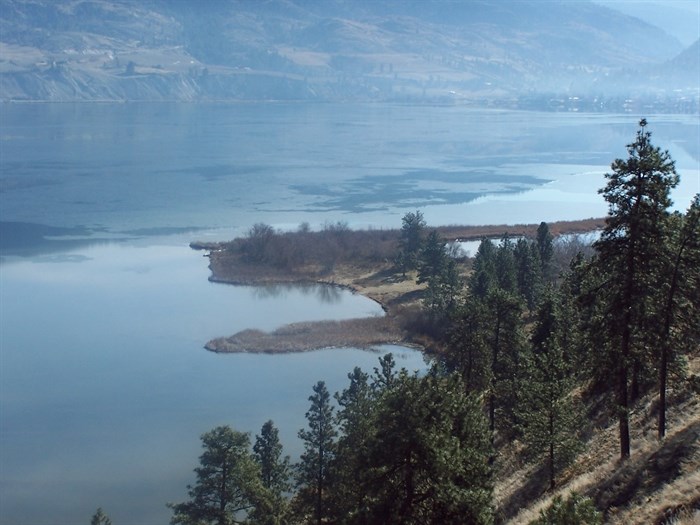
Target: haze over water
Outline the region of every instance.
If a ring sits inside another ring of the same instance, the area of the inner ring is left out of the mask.
[[[327,221],[345,221],[353,227],[399,227],[403,213],[420,208],[430,225],[535,222],[603,216],[607,206],[597,193],[612,160],[625,155],[640,116],[481,111],[449,106],[298,104],[123,104],[47,105],[0,105],[0,208],[2,261],[0,265],[0,523],[54,524],[87,522],[98,505],[104,507],[115,523],[166,523],[170,514],[164,503],[183,499],[200,451],[198,435],[221,423],[255,434],[268,418],[279,426],[287,454],[298,455],[297,430],[302,427],[313,383],[324,378],[332,392],[345,387],[347,374],[356,364],[370,372],[379,354],[350,350],[333,350],[285,356],[214,355],[201,348],[208,339],[248,328],[272,329],[291,321],[381,315],[379,306],[361,297],[327,288],[261,290],[208,283],[207,260],[187,247],[189,241],[227,239],[245,232],[256,221],[290,229],[305,221],[317,228]],[[647,116],[655,145],[669,149],[683,180],[672,196],[681,211],[700,188],[700,127],[697,116]],[[419,354],[395,347],[398,364],[414,370],[425,366]]]

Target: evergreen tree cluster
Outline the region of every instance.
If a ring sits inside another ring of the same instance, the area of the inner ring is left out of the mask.
[[[665,436],[666,392],[670,369],[680,366],[684,354],[698,350],[700,328],[698,287],[700,283],[700,196],[696,195],[686,214],[670,213],[670,192],[680,181],[669,153],[651,145],[651,135],[643,118],[635,142],[627,146],[629,159],[617,159],[612,164],[605,188],[600,190],[610,206],[605,228],[595,245],[596,255],[591,262],[579,267],[584,340],[587,344],[589,372],[600,381],[603,372],[614,388],[614,406],[619,419],[620,457],[625,460],[631,453],[629,414],[632,407],[642,394],[656,387],[660,400],[658,431],[660,440]]]
[[[433,332],[439,332],[446,329],[445,323],[449,320],[450,313],[455,307],[463,284],[459,274],[455,258],[451,256],[447,248],[446,242],[436,230],[427,231],[426,223],[421,212],[408,212],[403,218],[398,243],[398,253],[395,259],[396,266],[405,278],[408,271],[416,271],[416,280],[418,284],[427,284],[423,303],[429,318],[429,323],[433,328]]]
[[[197,481],[189,490],[190,499],[183,503],[169,505],[173,510],[172,524],[323,524],[378,524],[461,523],[489,524],[493,522],[491,469],[488,462],[492,454],[488,430],[479,399],[468,393],[458,374],[442,374],[435,369],[423,376],[396,369],[392,355],[386,354],[371,376],[357,367],[349,375],[349,387],[335,395],[335,405],[323,381],[314,385],[307,414],[307,427],[298,433],[305,446],[299,462],[290,467],[288,457],[284,457],[273,422],[265,423],[251,451],[249,437],[226,426],[216,428],[202,436],[203,453],[196,469]]]
[[[537,238],[512,240],[506,236],[497,245],[487,238],[482,241],[474,259],[471,274],[460,301],[450,314],[450,328],[440,360],[447,370],[459,373],[469,392],[483,397],[493,446],[516,439],[522,440],[530,457],[545,460],[550,487],[554,489],[556,476],[574,457],[579,448],[578,431],[579,427],[577,402],[572,393],[576,367],[571,358],[577,354],[577,340],[571,331],[571,301],[565,293],[565,286],[551,274],[550,263],[554,253],[553,239],[546,224],[542,223],[538,230]]]
[[[197,480],[194,486],[188,486],[189,501],[168,505],[173,511],[172,524],[203,524],[228,525],[236,523],[255,523],[263,525],[277,525],[283,523],[287,503],[284,494],[289,487],[289,457],[283,457],[277,431],[272,421],[264,424],[251,452],[249,435],[235,430],[228,426],[219,426],[201,436],[204,451],[200,457],[200,466],[195,469]]]
[[[494,442],[521,439],[531,457],[542,459],[553,489],[557,476],[580,450],[581,405],[574,393],[578,385],[608,394],[612,414],[619,419],[620,458],[630,457],[629,412],[641,395],[657,388],[659,400],[658,437],[665,436],[666,392],[670,376],[682,377],[684,356],[700,348],[700,196],[696,196],[685,214],[670,212],[670,192],[680,181],[669,153],[652,145],[643,119],[635,141],[628,146],[629,159],[613,161],[606,185],[600,192],[610,205],[605,227],[593,246],[595,255],[586,259],[581,253],[574,257],[567,272],[554,276],[551,262],[556,247],[545,223],[540,224],[535,240],[503,238],[498,245],[485,238],[479,246],[466,287],[449,315],[450,321],[445,348],[440,357],[445,369],[459,373],[469,391],[483,396]]]
[[[683,375],[683,356],[700,349],[700,196],[695,197],[686,213],[670,213],[670,191],[679,181],[671,155],[652,145],[643,119],[634,143],[628,146],[629,159],[615,159],[601,193],[610,206],[606,226],[595,243],[593,257],[575,256],[566,272],[558,273],[553,262],[557,247],[546,223],[541,224],[534,239],[504,237],[499,243],[483,239],[468,271],[446,250],[446,243],[436,231],[428,231],[420,211],[404,216],[395,263],[400,273],[415,272],[417,282],[426,284],[423,307],[441,347],[429,372],[422,376],[397,369],[389,353],[369,375],[357,368],[348,375],[349,385],[332,398],[322,380],[313,387],[306,427],[298,433],[305,447],[299,462],[292,467],[282,451],[274,424],[266,423],[251,450],[249,436],[223,426],[202,435],[204,451],[188,502],[173,505],[173,523],[196,524],[264,523],[365,524],[494,523],[492,470],[501,444],[520,440],[527,457],[542,467],[553,490],[561,473],[581,449],[582,408],[581,391],[589,390],[609,397],[611,412],[619,420],[620,456],[623,460],[631,455],[629,412],[641,395],[656,389],[659,399],[658,437],[663,440],[666,429],[666,396],[669,378]],[[573,494],[568,500],[557,499],[536,523],[599,523],[601,517],[588,499]]]
[[[429,283],[423,300],[428,317],[441,321],[431,335],[443,343],[438,357],[446,371],[459,373],[468,391],[482,397],[494,447],[517,438],[525,444],[528,457],[541,460],[548,474],[550,489],[555,487],[557,476],[581,449],[582,406],[575,387],[588,385],[594,392],[607,392],[612,414],[620,420],[620,458],[630,457],[629,412],[641,395],[656,387],[659,398],[658,438],[665,436],[668,378],[682,376],[684,355],[697,350],[700,345],[700,197],[696,196],[685,214],[670,212],[670,192],[680,181],[670,154],[653,145],[643,119],[634,143],[628,145],[629,158],[614,160],[601,193],[610,206],[605,227],[593,246],[593,257],[574,256],[567,271],[556,272],[554,240],[546,223],[541,223],[534,239],[503,237],[499,243],[482,239],[465,282],[460,282],[460,272],[437,233],[420,234],[425,227],[419,211],[404,217],[404,246],[412,245],[419,282]]]

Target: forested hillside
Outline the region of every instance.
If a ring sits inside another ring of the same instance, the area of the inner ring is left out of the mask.
[[[269,523],[457,523],[693,523],[700,512],[700,195],[696,195],[685,213],[670,213],[670,191],[680,181],[669,154],[653,145],[644,119],[625,159],[614,160],[601,193],[610,206],[603,228],[593,246],[573,243],[579,251],[562,267],[561,255],[572,246],[555,239],[544,222],[533,237],[483,239],[473,260],[448,250],[440,233],[427,227],[420,211],[407,214],[392,249],[394,277],[422,282],[419,316],[413,318],[411,329],[431,344],[431,369],[423,375],[397,369],[391,354],[380,359],[374,371],[350,370],[348,387],[332,396],[322,379],[312,387],[306,427],[298,432],[305,451],[295,466],[285,457],[273,422],[266,423],[252,445],[249,435],[223,425],[202,435],[204,451],[186,502],[171,505],[174,523]],[[246,240],[230,245],[263,266],[274,263],[259,248],[261,224]]]

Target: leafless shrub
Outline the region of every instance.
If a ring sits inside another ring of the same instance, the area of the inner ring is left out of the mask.
[[[345,222],[340,221],[333,223],[326,223],[321,231],[313,232],[307,223],[303,223],[295,232],[275,232],[271,226],[260,223],[253,226],[246,237],[233,240],[226,246],[231,254],[238,254],[247,262],[252,262],[288,271],[297,271],[305,267],[314,267],[323,272],[329,272],[339,263],[361,266],[369,266],[376,263],[391,260],[395,254],[398,235],[398,230],[351,230]]]
[[[585,259],[589,259],[594,255],[595,251],[592,245],[597,237],[593,234],[588,233],[584,234],[576,234],[564,235],[557,237],[553,245],[554,251],[551,264],[553,275],[559,275],[564,273],[569,269],[571,261],[580,253]]]

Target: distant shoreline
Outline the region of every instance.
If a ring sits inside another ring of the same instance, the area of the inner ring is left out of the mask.
[[[312,284],[336,286],[358,293],[378,303],[385,312],[386,316],[334,321],[320,321],[289,324],[270,332],[247,329],[228,337],[217,337],[204,344],[207,350],[218,353],[266,353],[270,354],[312,351],[327,348],[358,348],[369,349],[385,344],[396,344],[426,350],[426,342],[414,340],[404,327],[411,314],[419,305],[425,285],[417,285],[412,274],[398,275],[391,261],[386,260],[369,264],[340,260],[330,269],[322,269],[311,264],[302,267],[278,268],[263,264],[249,262],[233,250],[235,240],[228,243],[211,243],[191,242],[192,249],[208,251],[211,282],[235,285],[258,286],[281,284]],[[540,224],[520,224],[516,225],[447,226],[434,228],[448,241],[472,241],[484,238],[499,238],[505,235],[534,237]],[[576,221],[559,221],[547,224],[552,235],[583,234],[602,229],[605,219],[585,219]],[[395,230],[389,230],[388,234],[399,233]]]

